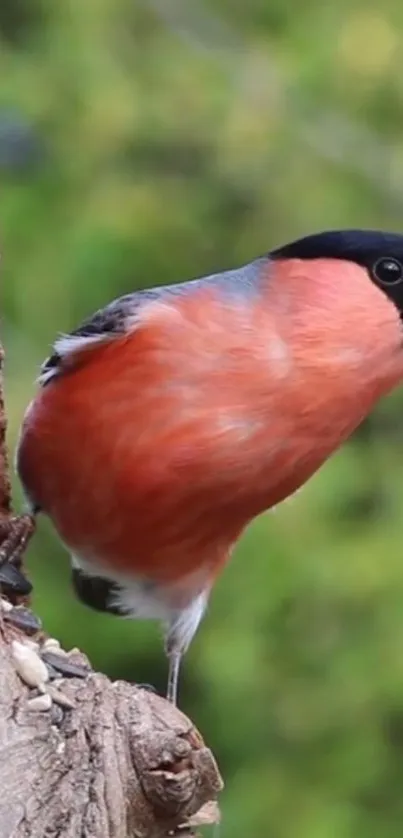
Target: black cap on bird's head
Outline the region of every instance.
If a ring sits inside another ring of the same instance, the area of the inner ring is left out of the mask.
[[[275,249],[269,255],[271,259],[299,259],[304,260],[327,259],[337,259],[353,262],[367,269],[369,276],[386,294],[398,309],[403,317],[403,235],[371,230],[342,230],[324,232],[308,236],[281,247]]]

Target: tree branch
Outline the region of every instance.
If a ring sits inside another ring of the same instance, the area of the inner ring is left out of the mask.
[[[4,350],[0,343],[0,517],[9,517],[11,514],[11,490],[9,472],[8,455],[6,441],[7,420],[4,399],[3,375],[4,363]]]
[[[66,653],[30,622],[26,599],[12,598],[12,603],[3,597],[0,604],[0,838],[133,838],[161,838],[178,832],[182,837],[192,835],[193,826],[218,821],[217,796],[222,787],[222,781],[212,754],[191,722],[177,709],[154,693],[120,681],[112,683],[105,676],[92,672],[87,660],[79,652]],[[2,373],[3,352],[0,346],[0,522],[0,559],[5,544],[28,516],[14,517],[12,511],[6,442],[6,415],[4,405]],[[22,540],[24,549],[27,542],[26,534]]]

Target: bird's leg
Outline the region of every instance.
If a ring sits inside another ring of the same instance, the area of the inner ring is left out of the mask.
[[[176,650],[168,651],[168,660],[169,664],[167,690],[167,700],[176,706],[177,702],[177,697],[179,676],[182,653]]]
[[[177,702],[178,686],[181,661],[188,644],[184,643],[183,631],[180,630],[183,625],[183,614],[186,612],[176,612],[171,621],[168,625],[165,637],[165,649],[168,660],[168,677],[166,699],[176,706]]]
[[[7,563],[11,563],[18,566],[21,562],[22,555],[29,541],[35,530],[35,518],[29,514],[7,518],[0,520],[0,538],[1,542],[0,553],[0,565]]]
[[[167,699],[176,706],[177,700],[178,685],[180,669],[182,658],[189,646],[193,637],[196,632],[206,606],[209,591],[205,589],[189,600],[185,607],[174,611],[167,627],[165,639],[165,647],[169,663],[167,693]]]
[[[31,515],[25,514],[0,520],[0,586],[5,592],[21,596],[26,596],[31,592],[32,588],[21,569],[23,554],[29,541],[35,530],[35,518]]]

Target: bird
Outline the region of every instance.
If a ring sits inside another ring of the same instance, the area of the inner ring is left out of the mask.
[[[23,418],[16,454],[16,466],[31,515],[47,514],[71,556],[71,584],[78,598],[90,608],[128,618],[161,620],[168,663],[167,699],[176,705],[181,662],[203,618],[213,586],[246,528],[259,515],[277,505],[300,489],[367,416],[376,403],[403,380],[403,235],[372,230],[333,230],[315,233],[276,248],[242,266],[187,281],[137,290],[107,304],[70,333],[60,333],[41,369],[38,389]]]

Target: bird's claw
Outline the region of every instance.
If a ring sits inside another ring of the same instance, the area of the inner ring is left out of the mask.
[[[0,540],[1,544],[0,551],[0,565],[7,563],[18,564],[23,552],[35,529],[35,520],[33,516],[28,514],[18,516],[14,516],[0,520]]]

